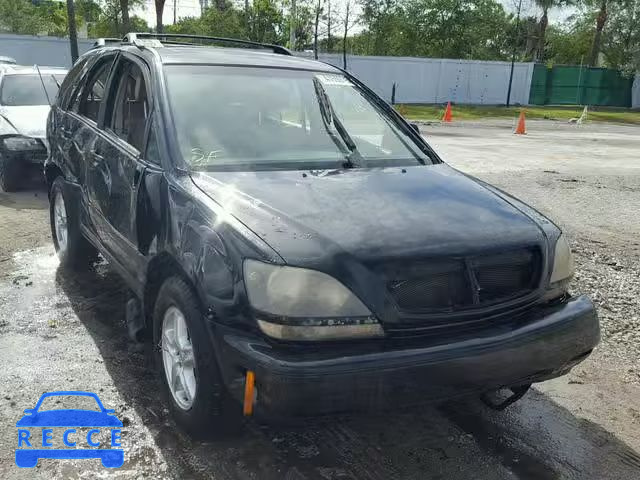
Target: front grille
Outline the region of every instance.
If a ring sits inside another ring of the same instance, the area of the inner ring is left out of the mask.
[[[389,291],[401,312],[412,313],[449,312],[483,306],[487,306],[524,296],[534,290],[538,284],[541,267],[541,259],[538,249],[523,249],[497,254],[451,259],[430,259],[408,267],[387,269]]]

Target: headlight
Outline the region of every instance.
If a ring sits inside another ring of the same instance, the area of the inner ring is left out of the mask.
[[[328,275],[314,270],[269,264],[254,260],[245,260],[244,265],[244,277],[249,301],[254,309],[267,315],[258,319],[258,324],[264,333],[275,338],[294,340],[323,340],[378,336],[383,335],[383,330],[366,306],[348,289],[340,282]]]
[[[569,245],[565,237],[561,234],[556,243],[553,268],[550,280],[551,287],[556,283],[569,280],[574,275],[574,262]]]
[[[35,150],[40,149],[44,146],[39,140],[29,137],[15,136],[4,138],[4,144],[7,149],[14,151],[31,150]]]

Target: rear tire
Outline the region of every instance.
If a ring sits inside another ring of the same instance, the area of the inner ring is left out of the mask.
[[[215,354],[204,323],[204,315],[193,289],[181,278],[173,276],[164,281],[158,293],[153,314],[154,346],[155,358],[162,389],[176,423],[192,437],[200,439],[223,438],[237,433],[242,428],[241,405],[231,399],[224,386]]]
[[[97,259],[98,252],[95,248],[83,235],[80,229],[79,208],[78,202],[72,202],[63,177],[59,176],[54,180],[50,192],[50,219],[53,242],[62,266],[75,270],[89,270]]]
[[[0,155],[0,188],[5,192],[14,192],[18,190],[19,184],[19,178],[20,178],[18,166],[15,161],[4,156]]]

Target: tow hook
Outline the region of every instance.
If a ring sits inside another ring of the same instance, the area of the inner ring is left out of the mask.
[[[514,386],[508,388],[512,393],[508,398],[499,402],[494,401],[494,399],[490,398],[489,393],[484,393],[479,397],[485,405],[494,410],[499,411],[503,410],[523,397],[531,387],[531,383],[526,385]]]

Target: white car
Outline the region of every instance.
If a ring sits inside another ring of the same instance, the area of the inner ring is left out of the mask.
[[[45,67],[38,69],[34,67],[26,67],[12,66],[12,68],[0,69],[0,188],[6,192],[14,191],[19,188],[22,179],[35,169],[41,170],[47,155],[46,134],[46,122],[51,103],[55,100],[59,87],[68,71],[58,68]]]

